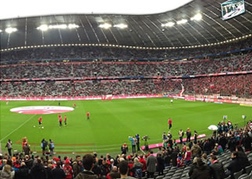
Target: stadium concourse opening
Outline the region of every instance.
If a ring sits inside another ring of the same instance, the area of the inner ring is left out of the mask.
[[[74,110],[74,108],[65,106],[27,106],[23,107],[19,107],[10,109],[11,112],[14,112],[24,114],[48,114],[61,113],[70,112]]]

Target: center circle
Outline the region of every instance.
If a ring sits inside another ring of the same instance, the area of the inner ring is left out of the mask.
[[[24,114],[47,114],[62,113],[69,112],[74,110],[74,108],[65,106],[26,106],[22,107],[19,107],[10,109],[11,112],[14,112]]]

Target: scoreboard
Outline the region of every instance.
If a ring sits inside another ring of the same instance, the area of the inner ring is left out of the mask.
[[[221,7],[222,19],[225,20],[232,18],[241,14],[245,12],[245,4],[244,0],[230,0],[223,2],[221,5]]]

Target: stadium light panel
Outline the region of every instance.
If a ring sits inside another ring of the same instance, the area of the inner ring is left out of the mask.
[[[5,31],[5,32],[10,33],[18,31],[17,30],[17,28],[8,27],[10,28],[6,28]]]
[[[188,22],[188,20],[187,19],[184,19],[177,21],[178,26],[180,24],[184,24]]]
[[[37,27],[37,29],[43,31],[47,31],[48,29],[48,25],[39,25],[41,26]]]
[[[50,25],[49,26],[44,24],[45,25],[39,25],[41,26],[37,27],[37,29],[43,31],[47,31],[49,29],[70,29],[77,28],[80,26],[76,24],[67,24],[69,25],[65,24]]]
[[[169,23],[161,24],[162,27],[171,27],[175,25],[175,23],[173,22],[167,22]]]
[[[202,15],[199,13],[197,14],[191,18],[191,20],[200,21],[202,19]]]
[[[68,24],[68,28],[70,29],[77,28],[80,26],[76,24]]]
[[[62,24],[58,25],[49,25],[49,29],[66,29],[68,26],[65,24]]]
[[[1,28],[0,30],[0,34],[2,32]]]
[[[116,24],[112,27],[118,27],[116,28],[124,29],[128,27],[128,25],[126,24],[120,23],[122,24]]]
[[[105,24],[100,24],[99,27],[102,28],[107,29],[111,27],[112,27],[112,25],[107,23],[103,23]]]

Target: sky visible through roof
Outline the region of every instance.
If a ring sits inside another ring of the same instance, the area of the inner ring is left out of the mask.
[[[137,15],[150,14],[161,13],[173,10],[178,8],[192,1],[192,0],[138,0],[129,0],[125,1],[119,0],[73,0],[69,1],[55,0],[45,0],[41,1],[27,0],[19,1],[21,0],[6,0],[1,3],[0,20],[13,18],[45,15],[68,14],[128,14]]]

